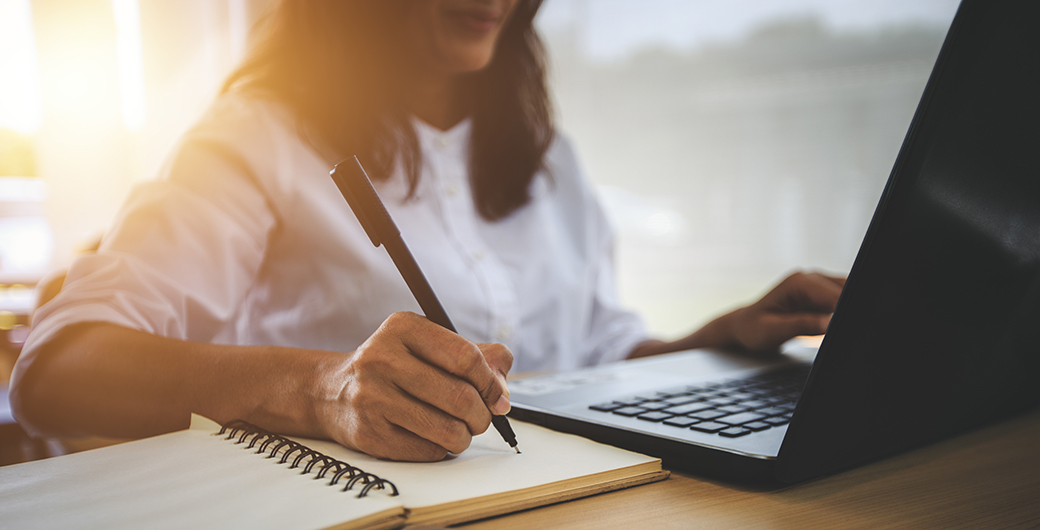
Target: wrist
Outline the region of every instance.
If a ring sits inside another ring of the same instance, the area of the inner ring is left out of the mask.
[[[691,348],[714,348],[728,350],[735,350],[744,349],[736,331],[738,319],[744,307],[717,317],[709,322],[690,336]]]
[[[214,383],[223,386],[214,392],[217,402],[213,419],[222,423],[234,419],[242,419],[266,429],[284,434],[318,437],[322,435],[316,410],[320,397],[327,392],[322,375],[329,363],[324,358],[343,354],[281,347],[265,346],[245,348],[234,347],[223,366],[231,370]],[[228,386],[227,381],[236,381]]]
[[[344,396],[348,395],[347,388],[351,381],[349,361],[354,352],[347,353],[324,351],[306,351],[309,358],[307,362],[301,362],[301,373],[294,380],[299,398],[299,409],[296,418],[305,424],[307,431],[313,433],[313,436],[324,439],[335,439],[334,434],[328,430],[329,418],[342,414]]]

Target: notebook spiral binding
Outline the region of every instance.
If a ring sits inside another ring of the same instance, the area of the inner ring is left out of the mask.
[[[278,464],[284,464],[290,461],[289,469],[302,468],[301,474],[308,474],[317,469],[314,479],[322,479],[331,473],[331,479],[328,485],[332,486],[345,479],[346,483],[341,491],[349,491],[359,484],[363,485],[357,498],[365,497],[373,489],[383,490],[388,486],[391,490],[390,496],[398,496],[398,490],[392,482],[311,449],[286,437],[272,433],[242,420],[232,420],[222,426],[217,436],[227,434],[224,440],[231,440],[237,437],[235,444],[248,444],[244,449],[251,449],[258,445],[257,454],[268,452],[267,458],[274,458],[282,451]]]

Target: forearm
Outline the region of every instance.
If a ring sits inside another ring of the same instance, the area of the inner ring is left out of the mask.
[[[96,435],[115,437],[140,437],[185,428],[193,411],[220,422],[240,418],[286,433],[322,436],[314,411],[315,396],[337,393],[335,388],[323,388],[321,373],[337,369],[344,354],[319,351],[257,346],[235,346],[193,343],[162,337],[109,324],[84,324],[67,328],[41,350],[11,393],[18,415],[50,434],[61,436]]]
[[[699,348],[725,348],[732,349],[740,346],[734,341],[731,326],[732,313],[716,318],[691,334],[677,340],[671,341],[650,340],[642,342],[634,348],[628,357],[637,358],[660,354]]]

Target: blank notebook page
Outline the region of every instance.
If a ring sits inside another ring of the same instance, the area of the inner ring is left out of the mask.
[[[446,524],[501,513],[503,504],[519,503],[509,511],[547,503],[544,499],[566,500],[561,494],[579,489],[588,494],[618,488],[605,486],[636,478],[636,484],[667,477],[667,472],[661,472],[659,459],[598,443],[581,437],[557,432],[538,426],[513,420],[512,424],[522,454],[517,454],[493,428],[474,438],[469,448],[462,453],[434,463],[413,463],[385,461],[351,451],[333,442],[298,439],[304,444],[332,457],[346,461],[393,482],[400,491],[400,498],[409,511],[408,522]],[[451,515],[465,512],[465,517]]]
[[[215,435],[220,425],[195,416],[192,429],[37,462],[0,467],[0,528],[20,528],[193,529],[259,528],[312,529],[361,527],[403,514],[399,499],[376,490],[358,500],[356,490],[347,493],[295,471]]]

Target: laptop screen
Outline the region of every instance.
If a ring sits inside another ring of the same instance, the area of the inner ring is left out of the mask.
[[[1037,403],[1040,371],[1040,30],[1040,2],[1021,0],[965,0],[955,18],[863,244],[779,455],[778,472],[782,479],[795,481],[842,469],[989,422]]]

